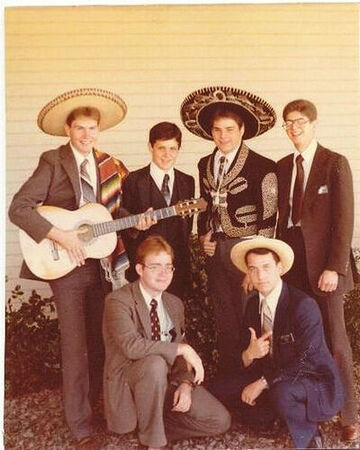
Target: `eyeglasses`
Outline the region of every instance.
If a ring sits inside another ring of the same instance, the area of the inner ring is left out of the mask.
[[[160,273],[163,271],[168,274],[174,272],[175,268],[173,265],[165,265],[165,266],[158,264],[152,264],[150,265],[142,264],[142,266],[148,268],[151,272],[156,273]]]
[[[311,121],[301,118],[297,118],[299,119],[291,120],[286,120],[282,125],[283,128],[286,129],[290,128],[295,125],[299,127],[302,127],[307,123]]]

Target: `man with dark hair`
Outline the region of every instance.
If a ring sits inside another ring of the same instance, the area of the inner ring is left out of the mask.
[[[282,241],[260,237],[236,243],[231,252],[231,258],[237,269],[247,273],[253,285],[258,292],[248,299],[237,357],[240,362],[241,369],[223,377],[219,376],[210,382],[209,390],[228,407],[235,411],[240,420],[260,431],[273,425],[275,419],[280,416],[286,424],[296,448],[322,448],[323,444],[318,422],[329,420],[337,413],[343,403],[343,392],[337,369],[325,342],[320,311],[315,301],[305,293],[282,281],[281,276],[291,268],[294,257],[291,247]]]
[[[322,147],[316,140],[317,111],[315,105],[308,100],[298,99],[285,106],[283,113],[283,126],[289,138],[295,146],[295,152],[278,161],[279,197],[279,217],[277,229],[277,236],[289,244],[295,252],[295,264],[285,278],[288,282],[301,289],[316,299],[322,314],[327,342],[337,364],[345,391],[345,403],[341,411],[342,437],[345,441],[357,439],[360,435],[357,419],[357,407],[354,384],[352,353],[345,326],[343,304],[343,295],[353,288],[353,277],[356,273],[351,247],[354,218],[354,200],[351,169],[347,160],[344,156]]]
[[[151,449],[164,448],[168,441],[200,436],[207,436],[225,432],[230,427],[230,416],[226,409],[209,393],[199,385],[204,379],[204,370],[201,360],[193,348],[184,342],[184,308],[180,299],[165,291],[171,282],[174,271],[173,261],[174,255],[172,248],[161,236],[151,235],[141,242],[137,249],[135,267],[140,279],[109,294],[106,299],[104,317],[104,337],[106,352],[104,391],[105,413],[109,430],[119,433],[130,432],[137,427],[140,443]]]
[[[128,260],[119,234],[116,249],[107,261],[106,267],[108,278],[103,271],[100,260],[87,257],[86,246],[80,238],[80,230],[70,230],[64,218],[62,226],[56,226],[38,212],[36,207],[40,204],[54,206],[73,211],[88,203],[98,202],[105,205],[115,220],[120,213],[122,183],[129,172],[121,161],[95,148],[100,129],[105,130],[119,123],[126,115],[126,105],[120,97],[110,92],[99,89],[78,89],[60,95],[46,105],[39,113],[38,125],[46,134],[69,137],[69,143],[42,154],[38,165],[31,177],[27,180],[13,198],[9,211],[10,219],[38,243],[45,239],[55,242],[54,247],[59,246],[66,260],[70,259],[74,266],[72,271],[61,278],[51,279],[49,283],[53,292],[60,326],[64,404],[66,421],[76,441],[76,448],[89,449],[99,448],[93,433],[93,409],[96,405],[102,385],[104,356],[102,333],[102,318],[105,296],[111,289],[110,279],[114,279],[126,269]],[[24,278],[37,279],[24,262],[20,275]],[[151,224],[151,219],[141,218],[138,228],[143,230]]]
[[[245,295],[241,286],[250,287],[246,280],[242,279],[230,261],[230,251],[234,244],[247,237],[255,235],[273,236],[276,222],[277,194],[276,166],[274,162],[252,151],[243,141],[262,134],[274,126],[276,119],[275,111],[268,103],[256,96],[244,91],[227,87],[209,87],[197,91],[189,95],[182,104],[181,111],[183,123],[192,133],[215,143],[216,147],[211,154],[201,159],[198,165],[199,173],[200,194],[208,203],[208,210],[198,216],[198,232],[201,244],[206,256],[209,293],[213,301],[219,354],[219,371],[232,372],[239,341],[239,335],[245,303]]]
[[[123,206],[134,215],[150,207],[158,209],[173,205],[179,201],[194,198],[194,178],[174,168],[181,145],[182,132],[174,123],[162,122],[153,126],[149,133],[149,141],[148,146],[151,157],[150,164],[129,174],[123,186]],[[135,281],[138,276],[135,269],[135,256],[138,245],[149,235],[158,234],[164,237],[174,249],[175,255],[174,265],[175,271],[173,279],[168,291],[179,297],[183,298],[190,285],[190,266],[189,237],[192,227],[192,219],[175,216],[159,222],[146,232],[135,234],[126,234],[125,243],[131,264],[126,276],[129,281]]]

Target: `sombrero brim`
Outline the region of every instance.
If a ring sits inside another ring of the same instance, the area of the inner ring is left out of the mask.
[[[58,96],[42,108],[38,116],[37,122],[40,129],[48,134],[58,136],[66,136],[64,128],[67,118],[72,111],[79,107],[92,107],[97,109],[100,113],[100,120],[99,127],[101,131],[105,130],[114,126],[121,122],[125,117],[127,110],[125,102],[116,94],[102,89],[92,88],[83,88],[64,93]]]
[[[245,273],[248,271],[245,258],[247,253],[251,250],[258,248],[265,248],[273,251],[279,256],[283,269],[282,275],[289,271],[292,266],[294,259],[294,253],[291,247],[286,243],[277,239],[267,238],[260,236],[256,236],[258,237],[246,239],[234,245],[230,254],[232,262],[239,270]]]
[[[211,118],[216,108],[220,106],[226,106],[241,116],[244,122],[245,128],[243,139],[249,139],[264,133],[273,127],[276,122],[276,114],[274,110],[267,102],[256,96],[246,91],[230,87],[223,87],[215,86],[201,89],[194,92],[186,97],[181,106],[181,118],[185,126],[189,131],[198,136],[208,140],[213,140],[211,133]]]

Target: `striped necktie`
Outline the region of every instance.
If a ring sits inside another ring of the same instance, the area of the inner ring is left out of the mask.
[[[161,188],[161,192],[168,206],[170,203],[171,197],[170,193],[169,184],[169,174],[165,174],[163,180],[162,186]]]
[[[150,303],[151,306],[150,313],[151,328],[152,340],[157,341],[161,340],[160,339],[160,324],[157,309],[158,302],[154,299],[152,299]]]
[[[273,330],[273,325],[272,314],[269,306],[266,300],[266,298],[264,298],[262,302],[262,334]],[[270,356],[272,353],[272,336],[270,336]]]
[[[85,158],[81,164],[80,167],[80,176],[83,194],[83,199],[84,203],[95,202],[96,202],[96,197],[93,188],[91,184],[91,180],[87,169],[87,166],[89,162],[87,158]]]

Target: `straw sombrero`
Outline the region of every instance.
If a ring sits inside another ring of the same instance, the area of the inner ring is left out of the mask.
[[[37,122],[40,129],[48,134],[58,136],[66,136],[64,128],[68,115],[75,109],[79,107],[92,107],[98,109],[101,117],[99,125],[101,131],[112,127],[119,123],[124,119],[127,109],[125,102],[116,94],[106,90],[95,88],[80,88],[62,94],[58,96],[43,107],[38,116]]]
[[[230,87],[224,87],[214,86],[200,89],[188,95],[183,102],[181,106],[181,118],[185,126],[189,131],[198,136],[209,140],[213,140],[211,133],[211,118],[216,108],[220,106],[225,106],[237,113],[244,120],[245,130],[243,139],[249,139],[262,134],[270,129],[275,125],[276,119],[276,113],[269,103],[257,96],[243,90]]]
[[[245,259],[247,252],[253,249],[260,248],[265,248],[271,250],[279,256],[283,268],[282,275],[289,271],[292,266],[294,259],[294,253],[291,247],[283,241],[271,238],[266,238],[262,236],[257,236],[253,238],[246,239],[234,245],[230,254],[233,264],[241,271],[245,273],[247,272],[247,265]]]

